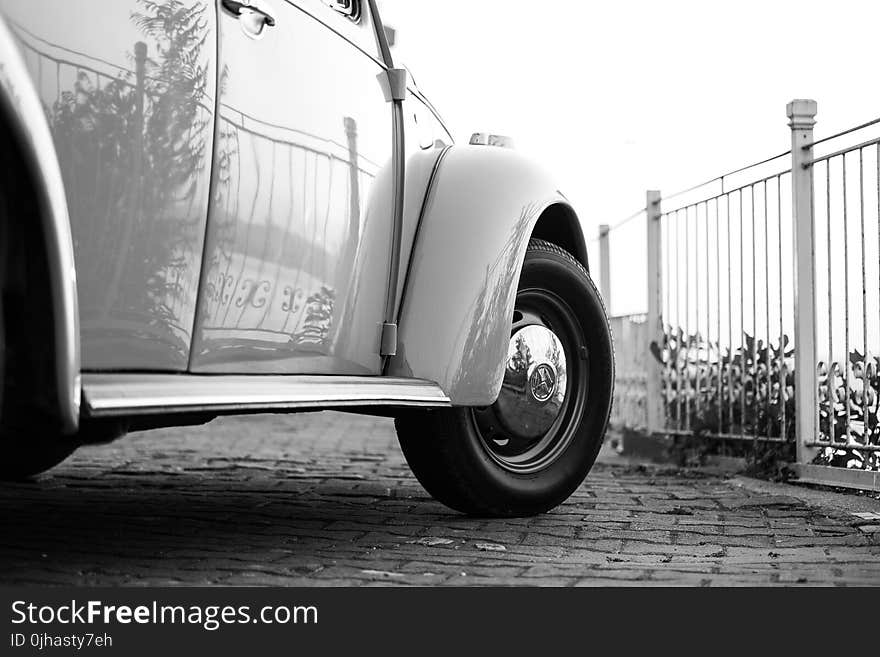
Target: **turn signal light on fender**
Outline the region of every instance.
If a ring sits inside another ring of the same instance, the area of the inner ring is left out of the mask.
[[[513,149],[515,147],[513,138],[507,136],[482,133],[475,133],[471,136],[469,144],[474,145],[481,145],[490,146]]]

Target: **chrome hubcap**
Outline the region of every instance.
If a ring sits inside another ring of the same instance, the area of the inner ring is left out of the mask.
[[[569,306],[555,294],[541,289],[525,289],[518,293],[511,331],[503,382],[497,401],[491,406],[473,410],[472,415],[475,428],[489,456],[501,467],[517,474],[531,474],[549,467],[567,450],[583,417],[588,383],[587,353],[582,344],[582,334],[575,315]]]
[[[566,359],[561,341],[551,330],[543,326],[532,325],[518,330],[512,337],[509,344],[507,364],[501,391],[495,406],[495,414],[505,434],[522,439],[538,438],[549,430],[559,415],[564,401],[567,387],[566,374]]]

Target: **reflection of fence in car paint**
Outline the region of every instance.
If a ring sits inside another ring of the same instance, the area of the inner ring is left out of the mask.
[[[213,112],[204,80],[192,79],[192,90],[178,121],[165,135],[151,135],[151,120],[166,122],[157,115],[170,82],[147,74],[148,45],[140,41],[133,46],[134,70],[49,42],[17,24],[10,22],[49,118],[66,187],[78,255],[100,253],[100,257],[79,257],[77,263],[81,305],[86,318],[100,316],[99,325],[104,328],[129,327],[138,322],[145,326],[163,327],[184,351],[191,331],[201,251],[203,208],[194,203],[197,196],[208,192],[198,188],[198,178],[208,145]],[[146,292],[153,305],[146,316],[138,316],[145,308],[129,306],[132,299],[143,299]],[[82,178],[87,175],[95,177],[92,183]],[[126,284],[139,286],[135,289],[124,288]],[[131,273],[141,268],[140,277]]]
[[[239,338],[250,340],[291,343],[294,348],[305,345],[320,347],[329,336],[338,291],[349,288],[354,271],[351,259],[356,252],[363,202],[380,167],[358,153],[356,122],[348,118],[340,128],[345,130],[347,145],[256,119],[223,104],[218,151],[218,192],[211,225],[216,237],[209,256],[206,290],[201,311],[206,339]],[[240,191],[242,171],[257,184],[245,199]],[[269,173],[262,170],[261,163],[271,162]]]
[[[231,201],[239,173],[241,142],[248,139],[259,148],[271,147],[276,165],[261,187],[288,190],[288,225],[279,233],[256,221],[252,211],[244,228],[230,211],[215,217],[219,235],[206,286],[206,335],[222,335],[226,329],[251,329],[263,341],[288,337],[297,342],[321,342],[327,335],[338,282],[340,260],[353,251],[339,248],[334,254],[327,247],[328,217],[319,218],[319,170],[322,165],[332,174],[324,186],[325,208],[334,201],[332,178],[347,180],[344,214],[357,225],[362,204],[380,167],[357,152],[357,126],[352,118],[345,121],[346,144],[262,121],[223,103],[221,110],[220,140],[235,144],[220,154],[216,193]],[[91,94],[104,92],[112,84],[142,101],[129,99],[141,129],[133,138],[143,140],[143,128],[159,95],[146,84],[164,82],[145,73],[146,50],[142,44],[134,45],[135,70],[48,42],[19,25],[11,23],[25,58],[36,73],[36,85],[51,118],[68,93],[78,103]],[[199,268],[201,231],[184,229],[198,226],[202,218],[192,195],[164,208],[161,216],[142,215],[132,218],[153,234],[139,236],[145,245],[155,245],[164,223],[174,223],[175,240],[165,244],[165,262],[158,275],[160,282],[156,313],[145,319],[146,323],[159,323],[175,334],[182,344],[189,339],[191,320],[185,310],[194,307]],[[142,176],[132,155],[128,175],[114,175],[104,195],[109,199],[104,213],[81,213],[76,238],[101,244],[101,258],[77,263],[82,289],[88,291],[106,281],[114,260],[128,260],[122,231],[106,230],[126,219],[110,215],[130,201],[132,181]],[[212,126],[212,100],[205,95],[195,100],[199,118],[190,125],[189,143],[194,132]],[[108,185],[99,162],[65,171],[69,178],[91,167],[95,175],[94,189]],[[73,210],[89,201],[80,197],[86,185],[68,185],[69,204]],[[301,160],[301,176],[294,176],[295,160]],[[298,269],[283,266],[285,261],[301,263]],[[298,200],[304,211],[293,210]],[[297,253],[296,257],[283,257],[287,252]],[[304,228],[298,234],[291,224]],[[256,252],[251,244],[263,244]],[[124,318],[115,323],[129,325]],[[113,318],[101,325],[113,325]]]

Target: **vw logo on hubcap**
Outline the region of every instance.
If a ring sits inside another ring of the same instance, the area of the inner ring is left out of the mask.
[[[557,380],[556,372],[550,364],[543,363],[536,366],[529,379],[529,385],[532,396],[539,402],[545,402],[550,399],[556,390]]]

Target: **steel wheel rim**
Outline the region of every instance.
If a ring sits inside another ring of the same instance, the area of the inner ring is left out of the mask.
[[[505,371],[505,380],[498,400],[491,406],[473,410],[471,414],[473,425],[487,454],[503,469],[518,474],[533,474],[549,467],[558,460],[571,444],[584,415],[589,381],[587,352],[576,316],[566,302],[551,292],[541,289],[524,289],[517,296]],[[539,344],[539,352],[532,355],[532,362],[523,367],[523,351],[516,338],[534,338],[527,345]],[[552,336],[560,348],[561,358],[555,359],[540,349]],[[512,413],[509,401],[519,399]],[[559,401],[558,409],[549,408],[555,400]]]

